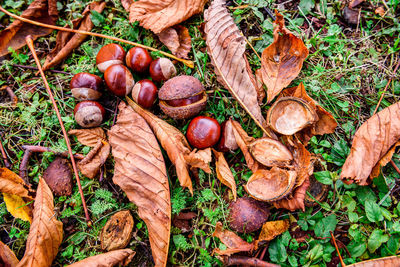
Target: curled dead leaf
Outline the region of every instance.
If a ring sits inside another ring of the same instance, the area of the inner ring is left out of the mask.
[[[16,267],[19,262],[19,261],[12,250],[6,245],[2,242],[0,240],[0,263],[5,264],[1,266],[8,267]]]
[[[25,221],[32,222],[32,211],[31,209],[25,201],[20,196],[6,193],[3,193],[3,199],[6,205],[7,210],[14,216],[12,217],[18,218]]]
[[[371,172],[370,177],[372,179],[378,177],[381,172],[381,169],[388,164],[391,160],[394,154],[397,147],[400,146],[400,141],[399,141],[395,143],[391,148],[379,161],[374,167]]]
[[[101,246],[102,250],[110,251],[113,250],[122,249],[126,247],[130,241],[133,228],[134,224],[134,221],[132,216],[128,210],[124,210],[114,214],[107,222],[101,231],[100,236]]]
[[[189,30],[185,27],[180,25],[176,25],[166,29],[157,35],[162,43],[167,46],[170,51],[176,56],[181,58],[188,59],[188,55],[191,49],[191,38],[189,34]]]
[[[57,157],[49,166],[45,171],[43,175],[43,178],[46,182],[54,194],[58,196],[67,196],[71,195],[72,191],[72,169],[71,165],[67,159],[59,157]]]
[[[129,249],[119,249],[121,250],[117,250],[89,257],[76,263],[66,266],[69,267],[112,267],[117,265],[121,265],[124,266],[128,265],[133,257],[134,257],[135,253],[133,250]]]
[[[237,196],[235,179],[231,170],[224,156],[224,154],[213,149],[214,156],[216,157],[216,171],[217,177],[221,183],[222,183],[232,190],[233,198],[234,196],[234,201],[236,201]]]
[[[273,202],[273,205],[277,208],[283,208],[292,211],[294,211],[298,209],[305,210],[304,199],[305,199],[306,191],[309,186],[310,182],[308,176],[301,185],[293,190],[292,194],[285,198],[277,201]]]
[[[209,148],[205,148],[207,149],[199,150],[195,149],[188,154],[184,155],[184,157],[187,163],[193,168],[199,168],[203,169],[206,173],[211,173],[211,168],[210,170],[209,164],[212,160],[211,155],[211,149]]]
[[[270,167],[283,167],[291,165],[292,159],[293,161],[293,156],[291,152],[280,142],[276,140],[269,138],[265,137],[261,138],[255,140],[249,144],[249,150],[252,156],[260,163],[265,166]]]
[[[301,39],[296,36],[286,29],[283,16],[278,12],[276,10],[276,19],[274,22],[274,42],[263,51],[261,62],[262,78],[264,83],[267,87],[267,103],[271,102],[281,91],[284,88],[290,84],[293,79],[295,79],[301,70],[304,61],[308,55],[308,50]]]
[[[385,156],[392,146],[398,142],[400,138],[400,101],[386,108],[374,115],[365,122],[361,126],[356,132],[354,136],[350,153],[343,166],[340,178],[346,183],[350,183],[354,182],[360,185],[368,185],[368,179],[375,165]]]
[[[106,136],[104,131],[102,128],[98,127],[97,128],[83,129],[74,129],[69,131],[68,134],[73,135],[75,135],[80,143],[86,146],[94,147],[98,144],[98,140],[106,140]]]
[[[171,222],[171,209],[170,194],[167,174],[165,165],[161,150],[154,135],[149,126],[144,119],[129,106],[122,101],[119,106],[119,112],[116,123],[109,132],[109,138],[115,163],[113,182],[121,187],[126,194],[130,201],[135,203],[138,207],[138,213],[140,218],[146,223],[149,234],[150,243],[155,266],[166,266],[169,246]]]
[[[232,232],[228,230],[223,230],[223,227],[221,222],[217,222],[215,230],[212,236],[214,237],[218,237],[221,241],[222,243],[226,245],[227,249],[225,250],[220,250],[219,248],[215,248],[213,252],[219,255],[226,255],[228,256],[235,253],[240,252],[249,252],[253,250],[254,246],[253,244],[248,243],[239,237],[239,236]]]
[[[16,174],[10,170],[6,168],[2,167],[4,168],[0,168],[0,192],[5,193],[16,195],[27,199],[32,200],[33,198],[29,195],[30,191],[29,192],[28,186],[22,178],[21,178]]]

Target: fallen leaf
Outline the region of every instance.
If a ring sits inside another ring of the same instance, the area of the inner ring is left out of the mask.
[[[340,178],[346,183],[350,183],[355,182],[360,185],[368,185],[368,179],[374,167],[387,153],[393,145],[399,141],[400,137],[400,102],[397,102],[374,115],[365,122],[361,126],[356,132],[354,136],[350,153],[343,166]]]
[[[0,265],[6,267],[16,267],[19,262],[19,261],[12,250],[6,245],[4,243],[0,241],[0,263],[4,265]]]
[[[16,174],[8,169],[3,167],[4,168],[0,168],[0,192],[5,193],[16,195],[30,200],[34,199],[29,195],[28,185],[24,182],[25,181]]]
[[[383,18],[384,17],[386,12],[385,13],[385,9],[381,6],[378,6],[380,7],[376,8],[374,12],[379,15]]]
[[[251,72],[249,64],[245,55],[246,45],[245,39],[239,30],[227,9],[224,0],[213,0],[208,8],[204,13],[207,50],[216,73],[218,81],[226,88],[227,88],[254,120],[258,120],[262,126],[264,120],[257,98],[257,86],[255,78]]]
[[[130,13],[129,18],[130,22],[139,21],[141,26],[152,31],[157,34],[168,28],[188,19],[189,18],[194,15],[202,12],[205,4],[208,0],[140,0],[133,3],[130,7]]]
[[[133,250],[129,249],[119,249],[121,250],[117,250],[97,255],[89,257],[76,263],[66,266],[69,267],[112,267],[120,263],[123,267],[124,266],[128,265],[133,257],[134,257],[135,253]]]
[[[301,39],[296,36],[286,29],[284,19],[280,13],[276,11],[276,19],[274,22],[274,42],[264,50],[262,54],[261,64],[262,76],[264,84],[267,86],[267,103],[271,102],[281,91],[284,88],[290,84],[292,80],[296,78],[300,72],[304,61],[308,55],[308,50]]]
[[[4,30],[0,34],[0,57],[1,57],[11,52],[7,49],[10,47],[16,50],[26,45],[25,37],[31,34],[33,41],[40,37],[50,34],[53,30],[51,29],[37,26],[27,23],[25,23],[19,20],[16,20]],[[56,25],[55,24],[58,18],[57,3],[55,0],[34,0],[29,6],[22,14],[21,17],[44,23],[52,25]]]
[[[140,218],[146,223],[148,231],[155,266],[166,266],[168,256],[171,222],[171,207],[169,185],[164,160],[160,148],[154,135],[149,126],[144,119],[129,106],[122,101],[119,106],[119,112],[116,123],[109,132],[109,138],[115,163],[113,182],[121,187],[126,194],[130,201],[135,203],[138,207],[138,213]]]
[[[351,8],[353,8],[357,6],[366,0],[351,0],[348,6]]]
[[[309,183],[309,178],[306,178],[302,185],[301,185],[295,189],[293,191],[291,195],[283,199],[273,202],[274,207],[277,208],[283,208],[292,211],[294,211],[298,209],[305,210],[305,206],[304,201],[307,189],[309,187],[310,181]]]
[[[87,35],[70,33],[72,32],[59,31],[56,38],[56,46],[48,55],[43,66],[43,70],[46,70],[58,64],[68,56],[75,48],[79,47],[82,42],[87,38]],[[81,15],[83,16],[72,21],[73,28],[85,31],[91,31],[94,25],[93,24],[90,17],[91,11],[96,11],[100,13],[102,12],[105,6],[106,2],[98,2],[94,1],[87,6]]]
[[[166,29],[157,35],[162,43],[167,46],[170,51],[176,56],[181,58],[188,59],[188,55],[191,49],[191,38],[189,34],[189,30],[185,27],[180,25],[176,25]]]
[[[379,267],[400,266],[400,258],[397,254],[396,256],[391,256],[380,258],[368,260],[352,264],[348,265],[345,266],[348,267]]]
[[[237,197],[236,184],[235,179],[231,170],[224,156],[224,154],[213,149],[213,152],[216,158],[216,164],[215,162],[216,167],[216,171],[217,177],[221,183],[222,183],[232,190],[234,201],[236,201]]]
[[[100,236],[101,246],[102,250],[110,251],[113,250],[122,249],[126,247],[130,241],[133,228],[134,224],[134,221],[132,216],[128,210],[124,210],[114,214],[107,222],[101,231]]]
[[[207,149],[199,150],[195,149],[188,154],[184,155],[184,157],[186,161],[191,167],[195,168],[199,168],[203,169],[206,173],[211,173],[211,168],[210,170],[209,164],[212,160],[211,155],[211,149],[209,148],[205,148]]]
[[[97,128],[83,129],[74,129],[69,131],[68,134],[73,135],[75,135],[80,143],[86,146],[94,147],[98,144],[98,140],[106,140],[106,136],[104,131],[102,128],[98,127]]]
[[[269,241],[273,240],[276,236],[278,236],[287,231],[290,225],[288,220],[279,220],[277,221],[269,221],[267,222],[263,225],[259,236],[255,243],[256,248],[257,248],[259,243],[262,242]]]
[[[129,12],[130,10],[130,8],[131,4],[135,1],[133,0],[121,0],[121,3],[125,10]]]
[[[313,161],[311,159],[311,154],[301,142],[296,139],[294,141],[288,141],[289,148],[292,152],[294,159],[294,168],[297,172],[296,183],[294,186],[294,188],[301,186],[305,180],[309,178],[313,173],[314,169]],[[288,138],[288,140],[292,139]]]
[[[264,89],[262,77],[262,73],[261,69],[257,69],[255,72],[256,83],[257,97],[259,105],[262,105],[263,103],[263,101],[266,95],[266,90]]]
[[[248,243],[242,239],[237,235],[235,233],[228,230],[223,230],[222,224],[221,222],[217,222],[215,230],[212,236],[214,237],[218,237],[221,241],[227,248],[226,250],[220,250],[219,248],[215,248],[213,252],[214,253],[216,253],[220,255],[225,255],[229,256],[232,254],[240,252],[249,252],[253,250],[254,246],[253,244],[249,243]]]
[[[3,193],[3,199],[6,205],[7,210],[13,215],[13,217],[21,219],[25,221],[32,222],[32,212],[30,208],[27,204],[20,196],[6,193]]]
[[[379,161],[374,167],[371,172],[370,177],[372,179],[378,177],[380,173],[382,168],[388,164],[391,160],[394,154],[397,147],[400,146],[400,141],[397,141],[392,147]]]
[[[70,196],[72,192],[72,168],[70,162],[66,159],[61,157],[57,157],[54,161],[50,163],[50,164],[43,174],[43,178],[54,194],[58,196]]]
[[[129,105],[140,115],[145,119],[161,144],[167,153],[169,158],[176,168],[176,173],[182,187],[187,187],[192,195],[193,193],[192,182],[189,175],[188,169],[193,161],[187,161],[190,159],[196,158],[199,160],[204,158],[202,155],[196,156],[196,152],[192,153],[189,145],[184,135],[176,128],[164,121],[160,119],[149,111],[143,109],[129,98],[127,98]],[[210,171],[207,163],[199,164],[198,163],[194,166],[191,167],[204,166],[199,168],[202,168],[206,172]]]
[[[25,253],[18,266],[21,267],[32,267],[37,266],[44,267],[51,266],[53,260],[57,254],[58,250],[63,238],[63,224],[59,221],[57,221],[54,211],[53,196],[50,189],[44,179],[40,178],[35,200],[33,214],[33,222],[32,222],[27,240]]]

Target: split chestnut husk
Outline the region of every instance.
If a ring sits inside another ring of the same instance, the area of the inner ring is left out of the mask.
[[[274,131],[283,135],[292,135],[313,124],[318,121],[318,116],[313,107],[308,104],[307,102],[302,99],[295,97],[282,97],[277,100],[268,111],[267,116],[267,123]]]
[[[281,167],[289,166],[293,160],[293,156],[286,146],[285,146],[280,142],[276,140],[269,138],[265,137],[254,140],[249,146],[249,150],[252,155],[257,161],[265,166],[272,167],[274,166]]]

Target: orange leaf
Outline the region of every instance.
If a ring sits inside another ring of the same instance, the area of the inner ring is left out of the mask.
[[[10,267],[16,267],[19,262],[14,253],[9,247],[2,242],[0,240],[0,263],[5,264],[1,266]]]
[[[242,252],[249,252],[253,250],[254,246],[253,244],[249,243],[248,243],[239,237],[239,236],[232,232],[228,230],[223,230],[221,222],[217,222],[215,230],[212,236],[214,237],[218,237],[221,241],[221,242],[227,246],[227,250],[220,250],[219,248],[215,248],[213,252],[214,253],[216,253],[220,255],[226,255],[228,256],[235,253]]]
[[[185,27],[180,25],[176,25],[166,29],[157,35],[162,43],[168,47],[172,53],[178,57],[188,59],[188,54],[191,49],[191,38],[189,34],[189,30]]]
[[[237,197],[237,196],[235,179],[231,170],[224,156],[224,154],[213,149],[213,152],[216,158],[216,171],[217,177],[220,181],[222,183],[231,189],[233,194],[234,200],[235,202]]]
[[[15,195],[31,200],[33,199],[29,194],[29,190],[26,188],[28,187],[22,178],[21,178],[16,174],[8,169],[3,167],[4,168],[0,168],[0,192]]]
[[[129,249],[119,249],[121,250],[117,250],[97,255],[89,257],[76,263],[66,266],[69,267],[112,267],[117,265],[120,264],[124,266],[128,265],[133,257],[134,257],[135,253],[133,250]]]
[[[269,241],[273,240],[276,236],[278,236],[287,231],[290,225],[288,220],[280,220],[276,221],[269,221],[265,223],[262,227],[258,240],[257,239],[255,243],[257,247],[260,242]]]
[[[7,210],[16,218],[18,218],[31,223],[32,221],[32,212],[30,208],[24,200],[19,196],[11,194],[5,193],[3,193],[3,198],[6,205]]]

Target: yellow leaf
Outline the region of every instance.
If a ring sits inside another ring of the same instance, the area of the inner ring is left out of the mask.
[[[4,202],[5,202],[8,211],[16,218],[23,219],[21,220],[32,222],[32,211],[22,198],[16,195],[9,194],[5,193],[3,193]]]

